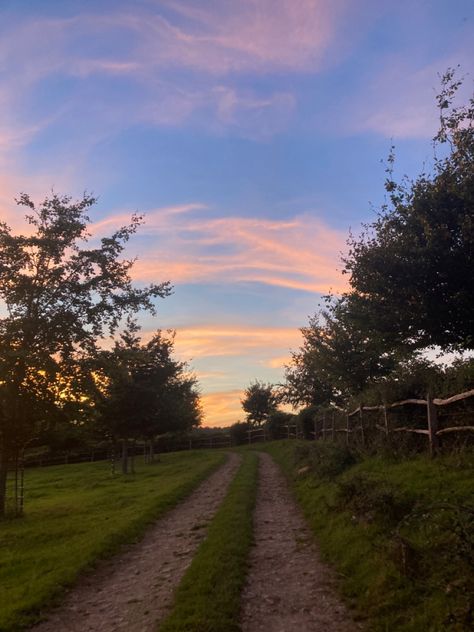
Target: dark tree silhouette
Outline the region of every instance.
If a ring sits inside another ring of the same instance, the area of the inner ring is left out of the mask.
[[[61,406],[75,387],[75,367],[82,356],[95,353],[98,340],[105,332],[114,333],[124,315],[143,309],[154,312],[154,298],[167,296],[171,289],[168,282],[137,289],[132,284],[130,273],[133,262],[120,258],[126,243],[135,232],[142,220],[140,216],[132,216],[131,223],[99,241],[90,243],[88,210],[95,204],[96,199],[86,194],[80,201],[54,194],[37,206],[25,193],[17,202],[28,211],[26,217],[30,230],[25,234],[15,235],[6,223],[0,223],[0,300],[2,307],[0,322],[0,516],[4,514],[7,467],[32,437],[38,424],[48,416],[52,410]]]

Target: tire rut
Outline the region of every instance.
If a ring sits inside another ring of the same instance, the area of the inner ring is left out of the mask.
[[[352,619],[348,610],[337,595],[335,572],[321,561],[309,529],[299,508],[291,495],[283,474],[268,454],[261,453],[259,467],[259,484],[254,520],[254,545],[250,555],[247,582],[242,597],[241,625],[243,632],[255,632],[264,630],[268,632],[308,632],[353,632],[361,629]]]
[[[130,632],[149,632],[157,630],[157,625],[169,611],[174,591],[191,562],[195,552],[207,533],[207,525],[217,511],[237,470],[241,460],[237,454],[231,453],[225,463],[199,486],[192,494],[155,523],[145,534],[141,541],[131,546],[124,552],[100,564],[96,571],[81,578],[66,596],[62,604],[50,612],[47,619],[31,628],[31,632],[108,632],[126,630]]]

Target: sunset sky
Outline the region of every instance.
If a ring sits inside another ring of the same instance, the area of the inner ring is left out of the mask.
[[[146,213],[146,223],[131,244],[129,254],[139,256],[134,273],[136,283],[171,280],[175,293],[160,303],[158,318],[143,318],[144,330],[176,328],[179,357],[190,360],[201,382],[207,425],[226,425],[244,417],[239,405],[242,389],[254,378],[275,382],[282,380],[282,367],[300,341],[298,329],[317,308],[322,294],[343,289],[339,260],[350,228],[357,233],[363,221],[371,221],[384,199],[384,159],[394,141],[398,174],[417,175],[432,155],[431,140],[437,125],[435,98],[441,72],[460,63],[465,93],[472,91],[474,64],[474,0],[66,0],[0,0],[0,207],[2,219],[19,227],[19,212],[12,200],[23,190],[39,201],[52,190],[79,197],[85,189],[100,197],[92,219],[104,233],[127,221],[133,211]]]

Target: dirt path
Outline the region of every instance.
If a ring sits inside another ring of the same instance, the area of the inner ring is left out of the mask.
[[[84,578],[70,591],[62,605],[52,612],[48,619],[32,628],[32,632],[108,632],[124,630],[128,632],[155,632],[159,621],[167,614],[172,600],[173,593],[206,533],[205,527],[217,510],[238,467],[241,459],[235,454],[230,454],[225,464],[200,485],[192,495],[158,521],[138,544],[132,546],[124,553],[100,565],[96,572]]]
[[[243,632],[317,632],[353,632],[360,629],[352,620],[347,610],[336,594],[334,572],[322,563],[312,540],[311,534],[300,511],[292,497],[282,473],[268,454],[260,454],[259,487],[254,521],[255,541],[250,558],[250,569],[247,584],[243,594],[241,622]]]

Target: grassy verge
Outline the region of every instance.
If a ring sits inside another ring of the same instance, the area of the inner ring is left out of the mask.
[[[145,527],[192,491],[198,483],[223,461],[224,454],[216,451],[196,451],[163,455],[161,462],[148,465],[137,462],[137,474],[112,477],[106,462],[61,466],[26,471],[26,517],[0,523],[0,630],[4,632],[17,629],[36,620],[40,608],[50,604],[59,596],[63,588],[73,583],[77,576],[99,558],[112,554],[121,544],[131,541],[143,533]]]
[[[474,629],[474,454],[443,456],[432,461],[424,457],[398,461],[378,457],[356,458],[344,448],[336,448],[332,445],[289,442],[275,442],[266,448],[281,466],[292,483],[294,490],[327,560],[334,564],[342,576],[342,590],[355,604],[369,629],[378,631],[431,632],[451,631],[458,632]]]
[[[178,588],[173,609],[170,615],[160,627],[160,632],[231,632],[239,630],[240,596],[246,574],[248,553],[252,542],[252,513],[255,502],[257,473],[257,455],[250,452],[243,455],[244,460],[221,507],[210,525],[207,538],[202,544]]]

